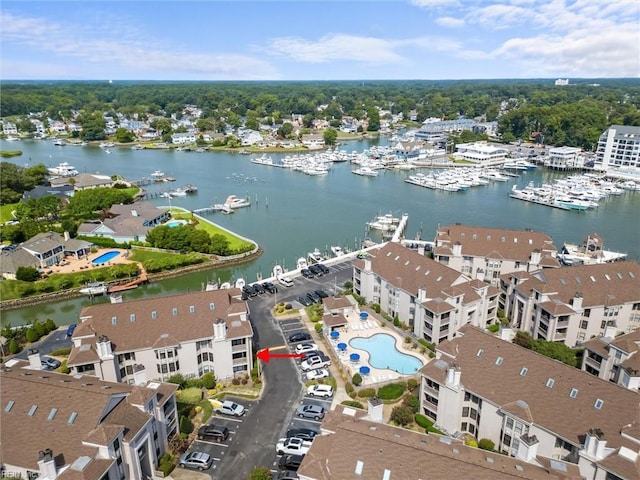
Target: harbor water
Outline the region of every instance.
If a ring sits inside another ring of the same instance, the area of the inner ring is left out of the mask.
[[[276,263],[287,269],[296,269],[296,259],[315,249],[330,253],[330,247],[336,245],[352,250],[359,248],[365,238],[380,240],[365,225],[376,216],[390,213],[398,217],[405,213],[410,215],[405,237],[433,240],[437,227],[457,223],[487,227],[518,229],[530,228],[551,235],[557,248],[565,242],[578,243],[588,234],[597,233],[604,238],[606,249],[627,253],[629,259],[637,260],[640,255],[640,191],[629,191],[602,200],[597,208],[585,211],[565,211],[508,198],[513,185],[542,184],[567,174],[539,168],[524,172],[506,182],[493,182],[461,192],[447,192],[418,187],[403,181],[416,171],[383,171],[376,178],[351,174],[353,166],[347,162],[334,164],[327,176],[312,176],[296,171],[252,163],[249,155],[218,152],[135,150],[123,147],[106,150],[98,147],[56,146],[50,141],[20,141],[0,144],[2,150],[21,150],[23,155],[4,160],[24,166],[43,163],[50,168],[66,161],[82,173],[119,174],[130,180],[147,178],[158,169],[176,180],[170,183],[154,183],[145,188],[154,192],[191,184],[197,187],[197,194],[168,198],[158,195],[148,201],[159,206],[178,206],[192,211],[221,203],[230,195],[248,198],[252,205],[227,216],[219,212],[204,215],[220,225],[257,242],[265,252],[260,258],[248,264],[198,273],[154,283],[124,294],[124,300],[198,290],[209,280],[226,281],[241,277],[251,282],[260,277],[268,277]],[[90,303],[86,297],[2,312],[2,324],[20,325],[50,318],[60,325],[77,322],[80,309]],[[374,144],[384,145],[387,141],[384,137],[379,140],[345,142],[339,148],[348,152],[362,151]],[[275,162],[285,154],[271,154]]]

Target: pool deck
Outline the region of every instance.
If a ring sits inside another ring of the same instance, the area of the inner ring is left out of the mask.
[[[95,253],[91,254],[87,257],[77,259],[71,256],[66,258],[62,264],[48,267],[53,273],[66,273],[77,272],[89,269],[102,268],[109,265],[119,264],[134,263],[126,257],[128,257],[129,251],[125,249],[111,248],[101,248]],[[91,261],[110,251],[118,251],[119,255],[111,259],[105,264],[95,264]]]
[[[335,355],[339,360],[349,376],[359,372],[359,367],[367,365],[370,369],[370,373],[362,376],[364,385],[370,385],[398,379],[407,379],[415,376],[415,374],[401,374],[391,369],[382,369],[373,367],[369,362],[369,353],[365,350],[353,348],[349,342],[354,338],[368,338],[377,334],[388,334],[396,339],[396,347],[399,352],[416,357],[424,366],[430,359],[422,354],[418,350],[406,347],[404,341],[405,337],[393,328],[383,327],[380,322],[370,315],[366,320],[361,320],[359,311],[354,311],[347,315],[348,325],[343,328],[336,329],[341,335],[336,339],[326,338],[326,343],[331,346]],[[350,357],[351,353],[357,353],[361,356],[358,362],[351,362]],[[346,343],[348,348],[344,351],[338,351],[337,343]]]

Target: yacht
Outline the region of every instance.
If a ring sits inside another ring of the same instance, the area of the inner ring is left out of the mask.
[[[246,284],[245,280],[243,278],[239,278],[235,281],[234,286],[236,288],[242,289]]]
[[[100,149],[101,148],[110,148],[115,146],[116,145],[112,142],[103,142],[99,144]]]
[[[308,253],[308,257],[311,262],[314,263],[321,263],[324,259],[324,258],[321,252],[317,248],[313,251]]]
[[[283,275],[284,271],[283,267],[280,265],[275,265],[273,268],[272,275],[274,278],[278,278],[279,276]]]
[[[94,283],[88,283],[85,288],[80,289],[80,293],[91,296],[100,295],[106,294],[108,289],[107,285],[102,282],[96,282]]]
[[[351,173],[362,176],[369,176],[374,177],[378,176],[378,171],[373,169],[373,168],[366,166],[361,166],[361,167],[351,171],[353,172]]]
[[[301,257],[299,259],[298,257],[296,264],[296,268],[299,270],[301,270],[305,268],[308,268],[308,263],[306,259],[307,258]],[[278,275],[273,275],[276,276]]]
[[[344,255],[345,252],[343,250],[340,246],[331,246],[331,250],[334,255],[334,256],[339,257],[343,255]]]
[[[67,144],[65,140],[63,139],[58,139],[53,142],[53,144],[56,146],[65,146]]]
[[[165,173],[159,170],[157,170],[152,173],[151,174],[152,179],[159,182],[159,181],[163,181],[164,177],[165,177]]]
[[[273,161],[271,157],[266,155],[267,154],[263,154],[262,156],[255,158],[251,158],[251,162],[253,163],[265,165],[273,166]]]
[[[249,200],[244,198],[238,197],[235,195],[232,195],[228,196],[224,204],[225,205],[232,209],[246,207],[250,206],[251,204]]]
[[[214,291],[220,289],[219,283],[217,281],[213,280],[209,280],[206,285],[205,287],[205,291]]]
[[[48,169],[50,174],[63,177],[71,177],[79,174],[77,169],[66,162],[61,162],[58,166],[54,167]]]
[[[385,214],[387,215],[377,216],[372,222],[368,222],[367,225],[370,228],[383,231],[391,231],[396,229],[400,221],[400,219],[392,216],[392,214]]]

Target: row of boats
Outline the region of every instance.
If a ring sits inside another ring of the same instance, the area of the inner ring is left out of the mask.
[[[616,182],[605,179],[601,176],[589,173],[574,175],[559,179],[550,184],[547,183],[537,186],[533,182],[529,182],[525,187],[520,189],[514,184],[509,196],[516,199],[530,202],[564,210],[585,210],[597,208],[600,201],[612,195],[616,196],[623,194],[626,190],[635,191],[640,190],[640,184],[632,181]]]
[[[505,182],[513,177],[517,177],[518,174],[492,168],[486,169],[480,169],[473,167],[459,167],[461,168],[448,169],[440,171],[432,171],[428,173],[417,173],[408,177],[404,182],[414,185],[431,189],[452,192],[464,191],[472,187],[486,185],[493,181]]]

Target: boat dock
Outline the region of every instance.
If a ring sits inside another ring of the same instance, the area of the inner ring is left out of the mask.
[[[408,214],[404,213],[401,218],[400,222],[395,230],[390,242],[399,243],[403,237],[408,221]]]
[[[550,202],[535,198],[523,198],[517,195],[512,194],[508,195],[513,198],[527,202],[546,206],[563,210],[572,210],[568,207],[554,202]]]
[[[148,283],[149,279],[147,273],[140,263],[141,270],[142,270],[139,276],[135,279],[131,281],[125,283],[110,285],[107,290],[108,294],[116,293],[136,288],[140,285]]]

